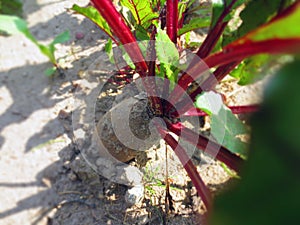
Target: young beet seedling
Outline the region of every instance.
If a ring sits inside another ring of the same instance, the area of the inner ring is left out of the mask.
[[[45,74],[47,76],[51,76],[57,71],[61,72],[61,68],[59,65],[55,56],[55,45],[61,43],[68,41],[70,38],[69,30],[62,33],[55,37],[53,41],[49,44],[48,45],[44,45],[38,42],[38,41],[31,33],[27,25],[27,22],[19,17],[10,15],[1,15],[0,13],[0,31],[4,32],[10,35],[17,34],[22,34],[39,48],[40,52],[46,56],[52,64],[53,66],[50,68],[46,69]]]
[[[212,197],[196,168],[182,145],[170,134],[171,132],[221,161],[234,171],[239,172],[245,157],[243,146],[235,136],[241,132],[242,126],[240,122],[232,113],[237,114],[253,112],[258,109],[258,105],[236,106],[226,107],[220,94],[212,92],[216,86],[226,75],[230,74],[238,79],[240,84],[247,84],[258,79],[262,67],[276,60],[280,60],[281,55],[296,55],[300,50],[300,1],[291,1],[231,0],[217,1],[213,0],[210,5],[195,5],[193,1],[161,0],[163,1],[121,0],[116,7],[110,0],[91,0],[92,6],[84,8],[74,5],[72,9],[86,16],[96,23],[110,38],[105,48],[113,61],[112,41],[123,50],[124,59],[141,79],[148,97],[146,104],[152,117],[160,118],[163,123],[157,122],[153,124],[163,139],[175,152],[193,183],[208,210],[212,207]],[[181,121],[182,116],[189,117],[197,117],[206,115],[211,117],[212,134],[217,141],[215,142],[187,127]],[[199,44],[190,41],[190,31],[208,26],[208,31],[204,41]],[[190,62],[183,66],[179,66],[180,57],[186,49],[199,46]],[[139,42],[147,40],[146,47]],[[221,126],[224,134],[218,135]],[[234,12],[241,11],[238,18]],[[216,103],[218,110],[213,107]],[[119,158],[122,162],[121,152]],[[122,102],[118,104],[122,107]]]

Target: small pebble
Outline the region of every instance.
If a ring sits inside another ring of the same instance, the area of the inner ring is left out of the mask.
[[[59,118],[62,119],[67,119],[69,117],[69,113],[64,110],[60,110],[58,114]]]
[[[144,196],[144,189],[143,185],[137,185],[133,187],[129,189],[128,189],[125,195],[125,199],[126,203],[130,205],[131,206],[135,205],[139,203],[143,200]]]
[[[68,178],[72,181],[76,181],[77,179],[77,177],[75,173],[74,172],[70,172],[68,175]]]
[[[77,32],[75,33],[75,37],[78,41],[79,40],[83,39],[85,35],[83,35],[85,34],[81,32]]]

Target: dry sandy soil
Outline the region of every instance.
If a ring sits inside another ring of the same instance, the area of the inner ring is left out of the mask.
[[[64,75],[58,75],[50,79],[43,74],[44,70],[51,66],[46,59],[32,43],[21,35],[16,35],[8,37],[0,37],[0,197],[0,225],[31,224],[47,225],[54,224],[64,224],[68,225],[83,224],[89,225],[94,224],[197,224],[202,223],[199,214],[203,213],[201,201],[197,196],[183,170],[175,165],[173,169],[177,174],[174,178],[174,185],[178,188],[170,189],[175,201],[175,211],[168,215],[164,214],[164,188],[159,186],[158,179],[163,180],[163,164],[155,164],[155,160],[143,170],[145,174],[146,192],[144,201],[135,206],[126,206],[124,197],[127,187],[113,183],[97,174],[85,166],[79,154],[80,150],[75,142],[72,127],[72,112],[77,109],[74,103],[74,94],[76,88],[84,78],[85,71],[95,69],[95,62],[99,61],[103,55],[103,48],[106,37],[97,27],[88,20],[79,15],[75,15],[67,11],[75,2],[80,5],[85,5],[87,1],[68,0],[64,1],[42,0],[26,0],[24,4],[24,15],[34,36],[40,41],[46,43],[50,41],[58,34],[66,30],[71,32],[71,40],[62,45],[58,45],[57,55],[64,70]],[[212,190],[218,190],[229,179],[229,175],[215,161],[199,168],[204,180]],[[244,89],[234,84],[226,87],[241,93],[239,100],[231,98],[232,103],[253,103],[259,100],[257,86],[250,88],[253,94],[251,99],[243,97]],[[162,143],[160,147],[152,151],[152,156],[156,154],[163,159],[164,153],[156,153],[165,148]]]

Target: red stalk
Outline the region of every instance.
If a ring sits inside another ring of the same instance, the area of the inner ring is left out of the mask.
[[[119,39],[122,44],[123,44],[126,51],[134,63],[136,67],[137,72],[139,73],[142,78],[148,78],[143,80],[143,84],[149,96],[150,102],[152,107],[156,114],[163,114],[163,109],[159,98],[157,98],[156,89],[155,79],[148,77],[148,67],[146,62],[139,47],[135,38],[119,12],[116,9],[111,0],[91,0],[94,5],[109,25],[113,32]],[[129,43],[131,45],[125,45]]]
[[[180,20],[178,22],[178,29],[181,29],[183,26],[185,14],[185,13],[186,12],[182,13]]]
[[[198,172],[197,169],[183,148],[178,143],[167,131],[162,129],[160,126],[157,126],[159,132],[168,145],[172,148],[177,156],[184,167],[188,175],[196,188],[196,189],[198,193],[205,205],[208,211],[211,209],[212,202],[212,198],[209,190],[203,181]]]
[[[254,105],[250,105],[238,106],[229,106],[229,107],[234,114],[238,114],[253,113],[258,111],[260,107],[259,105],[255,104]]]
[[[170,39],[173,43],[177,44],[177,40],[178,20],[178,0],[167,0],[166,11],[166,23],[167,33]],[[168,82],[164,82],[163,95],[164,93],[164,95],[169,93],[169,86]],[[167,102],[166,101],[166,106],[163,111],[168,111],[171,107],[171,105]]]
[[[167,33],[172,42],[176,44],[177,42],[177,38],[178,20],[178,0],[167,0],[167,4],[166,21]]]
[[[206,37],[206,38],[200,47],[196,54],[197,55],[202,59],[208,56],[211,51],[212,51],[227,25],[227,22],[223,23],[217,23],[215,27],[210,31]]]
[[[173,90],[168,101],[172,103],[178,102],[178,101],[190,83],[198,78],[206,71],[210,68],[217,66],[221,66],[243,60],[243,59],[253,55],[260,54],[288,54],[300,52],[300,38],[292,38],[288,39],[275,39],[263,41],[255,42],[249,41],[242,44],[238,45],[231,44],[226,47],[222,51],[209,56],[203,61],[198,62],[186,72],[187,76],[182,79],[178,81],[178,87]]]
[[[231,63],[218,67],[213,74],[212,74],[195,90],[186,97],[179,102],[175,106],[176,109],[180,109],[177,111],[172,111],[170,114],[171,117],[178,117],[178,116],[183,114],[184,113],[192,107],[194,107],[189,104],[190,103],[190,99],[193,101],[195,101],[197,95],[201,94],[203,90],[204,91],[209,91],[231,71],[241,62],[239,61]]]
[[[228,106],[228,107],[232,112],[234,114],[241,114],[257,112],[259,108],[259,105],[247,105],[245,106]],[[191,108],[186,112],[182,115],[185,116],[207,116],[207,113],[197,108],[193,107],[194,108]]]
[[[190,76],[178,83],[180,86],[185,86],[189,83],[198,78],[203,72],[207,70],[207,68],[211,68],[216,66],[220,66],[235,62],[236,61],[240,61],[250,56],[260,54],[287,54],[300,52],[300,38],[291,38],[289,39],[275,39],[263,41],[255,42],[249,41],[239,45],[229,45],[223,49],[223,51],[211,55],[204,59],[204,62],[199,62],[188,71],[187,74],[191,74],[193,76]]]
[[[209,90],[216,86],[224,77],[228,74],[237,66],[241,63],[241,60],[237,60],[239,61],[228,63],[230,64],[223,65],[219,67],[215,70],[213,74],[209,75],[211,76],[205,80],[201,86],[202,86],[203,90]]]
[[[257,33],[257,29],[258,30],[267,26],[270,24],[282,19],[283,19],[293,13],[295,11],[300,9],[297,8],[300,8],[300,1],[298,0],[296,0],[294,3],[285,9],[283,9],[283,11],[281,6],[281,11],[267,23],[264,24],[258,28],[249,32],[250,33],[246,34],[246,37],[251,37],[251,35]],[[236,43],[240,43],[237,41],[233,42]],[[239,40],[243,39],[243,37],[240,39]]]
[[[149,71],[148,75],[145,79],[144,83],[148,83],[145,85],[149,86],[149,91],[147,92],[150,96],[151,101],[150,102],[150,108],[154,110],[155,115],[160,116],[164,115],[163,114],[163,110],[161,101],[157,94],[157,88],[155,75],[156,61],[155,63],[156,56],[155,45],[155,41],[156,29],[154,25],[152,28],[153,29],[150,37],[150,41],[148,45],[148,48],[147,53],[149,54],[147,58],[149,59],[148,65]]]
[[[197,56],[199,56],[192,60],[187,70],[199,61],[200,58],[200,60],[208,56],[209,54],[213,49],[222,34],[224,30],[227,25],[227,22],[223,22],[224,19],[230,12],[236,1],[237,0],[233,0],[224,10],[220,17],[218,19],[215,26],[211,29],[196,54]],[[170,95],[168,102],[177,102],[177,101],[183,93],[182,89],[186,89],[190,82],[185,82],[186,79],[190,76],[188,72],[189,71],[187,71],[179,78],[178,83],[182,88],[176,90],[176,87]],[[168,105],[166,109],[168,112],[171,108],[171,105]],[[186,83],[188,84],[182,86],[181,83]]]
[[[129,28],[118,11],[116,9],[111,0],[91,0],[95,7],[100,12],[102,16],[107,22],[115,35],[119,38],[120,42],[124,45],[125,49],[131,58],[133,62],[135,62],[138,72],[141,72],[141,76],[145,76],[148,69],[147,65],[142,54],[138,45],[135,38],[131,32]],[[131,43],[130,45],[130,49],[126,48],[126,44],[128,44]]]
[[[148,45],[147,54],[148,54],[147,57],[149,61],[148,64],[149,72],[149,76],[155,76],[155,71],[156,63],[155,65],[156,56],[155,43],[156,27],[154,26],[152,26],[152,30],[150,38],[150,41]]]
[[[245,36],[237,40],[231,44],[227,46],[220,52],[207,57],[204,60],[208,67],[211,68],[215,66],[220,66],[231,63],[235,61],[240,61],[247,57],[257,54],[266,53],[271,54],[292,53],[296,53],[300,51],[300,38],[280,39],[274,39],[262,41],[254,42],[248,39],[251,37],[252,33],[255,34],[261,27],[249,33]],[[202,74],[206,69],[200,59],[195,64],[193,60],[187,72],[185,72],[179,80],[178,85],[184,89],[186,89],[188,85]],[[274,21],[279,20],[286,16],[287,16],[299,7],[300,7],[300,3],[298,0],[297,2],[272,19],[270,22],[262,26],[267,26]],[[184,92],[179,88],[175,88],[171,94],[168,100],[170,102],[177,102],[180,98]],[[232,1],[232,4],[228,8],[232,7],[235,2],[236,1]],[[168,106],[166,110],[170,110],[171,106]]]
[[[260,54],[291,54],[300,52],[300,38],[291,38],[289,39],[275,39],[263,41],[255,42],[249,41],[244,43],[240,45],[230,45],[226,47],[220,52],[212,55],[203,60],[207,64],[209,68],[230,63],[234,61],[238,61],[253,55]]]
[[[214,142],[210,141],[205,137],[196,133],[193,131],[187,128],[180,123],[174,124],[167,122],[167,126],[170,131],[174,133],[180,137],[193,144],[195,143],[195,140],[197,140],[197,148],[204,151],[208,154],[214,157],[218,160],[224,163],[230,168],[238,172],[240,168],[243,161],[239,156],[232,153],[226,148]]]
[[[232,9],[232,8],[236,2],[236,0],[233,0],[224,10],[221,15],[218,19],[215,26],[210,30],[204,41],[197,52],[196,55],[198,55],[201,59],[207,57],[212,50],[222,34],[228,22],[223,22],[224,18],[229,14]]]

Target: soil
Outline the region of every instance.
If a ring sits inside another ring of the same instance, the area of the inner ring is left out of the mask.
[[[125,224],[201,224],[201,216],[205,211],[202,203],[184,170],[171,150],[166,147],[163,141],[146,151],[147,159],[140,167],[139,160],[131,161],[130,165],[142,173],[145,192],[139,201],[134,205],[130,205],[126,199],[126,194],[131,187],[114,182],[91,168],[81,154],[90,144],[92,130],[90,126],[96,122],[99,116],[110,109],[115,99],[113,92],[97,101],[91,97],[99,97],[99,89],[94,93],[94,83],[103,85],[111,75],[111,68],[106,67],[103,49],[107,37],[93,23],[81,16],[72,13],[67,10],[75,3],[83,6],[87,4],[87,0],[75,1],[29,0],[24,2],[24,15],[34,36],[43,43],[48,43],[58,34],[66,30],[70,31],[72,39],[65,43],[57,45],[57,56],[63,69],[63,74],[57,74],[52,78],[46,77],[42,72],[52,66],[33,44],[21,35],[15,35],[8,37],[0,37],[0,197],[0,225],[29,224],[43,225],[106,224],[116,225]],[[221,167],[219,163],[196,151],[193,158],[203,179],[213,193],[218,193],[230,180],[230,175]],[[261,82],[246,88],[238,86],[234,80],[230,79],[219,87],[228,98],[229,105],[255,103],[260,102]],[[168,169],[171,185],[170,193],[174,201],[174,210],[168,213],[165,212],[165,184],[166,154],[168,159]],[[96,116],[88,116],[88,113],[95,113],[95,108],[90,106],[90,102],[85,101],[86,96],[90,96],[96,105]],[[232,91],[239,95],[229,96]],[[115,92],[121,89],[116,87]]]

